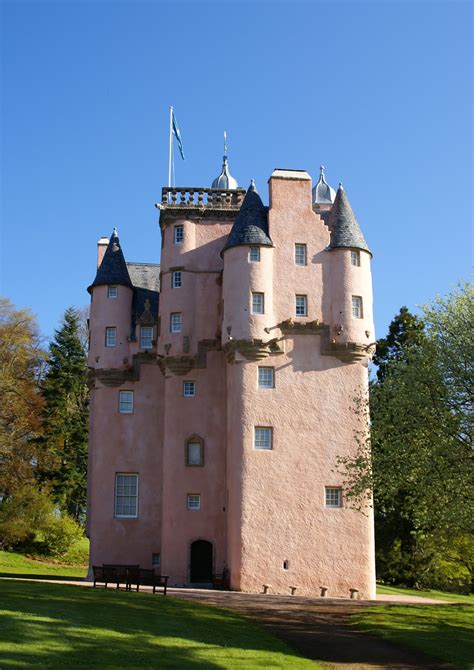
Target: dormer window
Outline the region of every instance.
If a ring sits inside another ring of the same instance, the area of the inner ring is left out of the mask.
[[[352,250],[351,253],[351,265],[359,267],[360,265],[360,252],[358,251]]]
[[[248,258],[249,262],[260,262],[260,248],[255,246],[251,246],[249,249],[249,253]]]
[[[116,285],[108,285],[107,292],[107,297],[110,298],[117,298],[118,296],[118,286]]]

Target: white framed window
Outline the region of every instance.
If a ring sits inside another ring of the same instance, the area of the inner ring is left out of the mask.
[[[117,298],[118,296],[118,286],[116,285],[108,285],[107,292],[107,297],[110,298]]]
[[[115,478],[115,517],[122,518],[134,518],[138,517],[138,474],[116,473]]]
[[[147,349],[152,348],[153,344],[153,326],[141,326],[140,331],[140,348]]]
[[[295,312],[296,316],[307,316],[307,296],[305,295],[296,295],[295,298]]]
[[[196,436],[194,436],[186,441],[185,450],[185,464],[188,466],[204,466],[204,443],[202,439]]]
[[[363,317],[363,310],[362,297],[360,296],[352,296],[352,316],[355,318],[362,319]]]
[[[341,488],[337,487],[325,487],[325,506],[328,508],[338,508],[342,506],[342,492]]]
[[[260,262],[260,247],[252,246],[249,248],[249,252],[248,257],[249,262]]]
[[[266,427],[256,426],[254,429],[254,448],[256,449],[271,450],[273,447],[273,429],[270,427]]]
[[[190,510],[200,510],[201,506],[201,498],[200,494],[187,494],[187,509]]]
[[[174,226],[174,244],[180,244],[183,242],[184,236],[184,226],[182,225],[178,225]]]
[[[170,318],[170,332],[173,333],[181,333],[182,329],[182,314],[180,313],[171,313]]]
[[[187,380],[183,382],[183,396],[186,397],[194,397],[196,394],[196,385],[194,381]]]
[[[274,367],[258,367],[258,388],[274,388],[275,384],[275,372]]]
[[[305,266],[307,263],[307,248],[306,244],[296,243],[295,246],[295,258],[294,256],[295,264],[298,265]]]
[[[116,347],[117,331],[116,327],[106,327],[105,336],[105,346],[108,347]]]
[[[119,413],[124,413],[126,414],[133,413],[134,409],[134,391],[119,391]]]
[[[264,314],[264,294],[260,292],[252,292],[252,314]]]
[[[351,253],[351,265],[359,267],[360,265],[360,252],[358,251],[352,250]]]
[[[181,288],[182,286],[182,272],[180,271],[173,271],[171,275],[171,284],[172,288]]]

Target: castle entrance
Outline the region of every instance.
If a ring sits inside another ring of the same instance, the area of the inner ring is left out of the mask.
[[[209,583],[212,581],[213,563],[213,548],[210,542],[203,540],[196,540],[191,544],[190,565],[190,579],[191,583]]]

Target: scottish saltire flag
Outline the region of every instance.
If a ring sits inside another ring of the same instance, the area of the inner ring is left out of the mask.
[[[173,109],[172,116],[172,127],[173,133],[176,138],[176,139],[182,159],[185,160],[184,150],[183,149],[183,145],[179,128],[175,117],[174,111]]]

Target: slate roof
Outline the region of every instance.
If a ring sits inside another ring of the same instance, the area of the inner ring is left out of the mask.
[[[364,250],[371,253],[369,249],[342,185],[340,185],[333,205],[327,221],[331,234],[330,248],[352,248]]]
[[[134,294],[132,304],[132,319],[133,323],[140,319],[146,310],[146,301],[149,300],[150,311],[156,322],[158,315],[160,280],[160,264],[154,264],[127,262],[127,266],[134,288]]]
[[[250,245],[273,246],[273,243],[269,237],[268,232],[268,208],[264,206],[260,197],[252,180],[222,252],[232,247],[246,245]]]
[[[128,286],[132,289],[132,284],[123,253],[121,249],[116,227],[113,232],[103,258],[101,264],[97,270],[96,276],[93,282],[87,289],[90,293],[93,286],[115,284]]]

